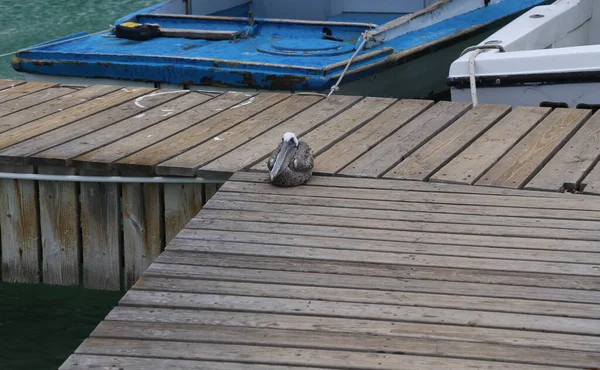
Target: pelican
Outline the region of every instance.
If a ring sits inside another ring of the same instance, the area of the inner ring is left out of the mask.
[[[272,154],[268,161],[267,165],[270,171],[270,180],[273,185],[287,187],[300,185],[306,183],[312,175],[312,170],[314,166],[314,159],[309,145],[304,141],[299,141],[294,133],[288,132],[283,135],[282,139]]]

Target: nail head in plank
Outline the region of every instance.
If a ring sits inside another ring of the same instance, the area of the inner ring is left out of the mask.
[[[591,115],[591,111],[579,109],[569,109],[557,108],[530,132],[475,183],[478,185],[499,186],[513,188],[522,188],[552,157],[572,136]]]
[[[166,139],[148,147],[134,154],[120,160],[115,164],[121,170],[138,168],[148,172],[153,171],[155,166],[205,141],[212,140],[218,140],[218,135],[231,129],[240,123],[290,97],[286,94],[274,93],[262,93],[220,112],[212,112],[217,114],[211,114],[210,118],[200,121],[196,120],[196,124],[189,127]]]
[[[340,140],[346,137],[361,127],[382,112],[396,101],[395,99],[366,97],[347,110],[328,121],[317,127],[301,138],[308,143],[314,155],[318,155],[329,148]],[[267,165],[265,160],[252,167],[253,170],[263,171],[267,171]],[[273,143],[273,148],[275,147],[277,143]]]
[[[232,174],[253,165],[259,160],[264,159],[271,154],[277,144],[281,139],[284,133],[289,132],[293,132],[299,137],[301,137],[311,130],[339,114],[357,102],[361,98],[356,96],[333,96],[323,100],[299,114],[237,148],[233,151],[211,162],[199,169],[198,176],[212,176],[216,174]],[[156,169],[160,173],[160,166]]]
[[[18,180],[0,179],[0,242],[2,250],[2,280],[6,282],[35,283],[40,282],[40,241],[38,219],[39,211],[37,199],[38,191],[35,182],[30,180]],[[12,166],[0,165],[0,172],[29,173],[34,173],[34,168],[30,166]]]
[[[472,144],[431,177],[429,181],[448,182],[472,185],[525,135],[551,112],[550,108],[530,107],[517,107],[486,132]]]
[[[323,99],[315,96],[294,95],[252,117],[238,124],[228,131],[222,132],[212,140],[198,140],[197,145],[171,159],[159,164],[156,169],[157,174],[173,176],[183,175],[194,176],[198,168],[246,143],[250,140],[258,137],[263,133],[294,117]]]
[[[24,84],[16,85],[13,87],[6,89],[0,91],[0,104],[34,93],[57,85],[56,83],[38,82],[28,82]]]
[[[600,110],[586,122],[575,134],[524,188],[528,189],[545,190],[551,191],[576,190],[582,180],[600,157]]]
[[[479,105],[468,112],[451,125],[414,152],[410,156],[386,173],[383,177],[390,178],[420,180],[427,180],[436,172],[474,141],[488,129],[510,112],[510,106],[500,105]]]
[[[322,173],[333,174],[339,171],[383,140],[391,134],[412,120],[418,115],[433,105],[433,101],[423,100],[400,100],[389,107],[379,115],[372,120],[344,139],[340,141],[324,152],[315,158],[315,162],[314,173]]]
[[[458,103],[441,101],[411,121],[339,172],[340,175],[359,177],[379,177],[411,153],[467,112],[471,105],[466,103]]]
[[[104,96],[101,96],[75,107],[55,113],[49,116],[25,124],[4,133],[0,137],[0,148],[4,149],[11,146],[31,138],[70,124],[79,120],[111,108],[117,105],[122,104],[124,100],[134,99],[155,90],[146,87],[132,90],[122,89]]]
[[[73,160],[74,165],[85,168],[92,168],[106,170],[113,167],[113,163],[134,153],[158,143],[209,118],[217,115],[223,111],[244,101],[248,101],[248,94],[240,93],[227,93],[210,100],[205,103],[190,109],[176,116],[167,119],[142,130],[78,157]]]
[[[190,94],[183,92],[183,96],[179,96],[174,99],[122,121],[117,124],[102,128],[97,131],[87,134],[78,138],[51,148],[34,156],[44,161],[51,161],[61,165],[70,165],[73,158],[80,156],[86,153],[121,139],[167,119],[167,117],[173,117],[191,108],[199,105],[210,99],[208,95]]]
[[[43,280],[45,284],[78,286],[80,282],[81,271],[80,258],[82,251],[80,230],[79,189],[76,182],[40,181],[39,186],[40,218],[43,264]],[[38,167],[38,174],[67,175],[77,175],[76,171],[72,169],[49,167]]]
[[[49,101],[30,108],[24,111],[16,112],[2,118],[0,122],[0,133],[7,131],[22,125],[36,120],[68,109],[75,106],[80,105],[88,101],[116,91],[121,89],[117,86],[92,85],[83,89]],[[76,112],[74,110],[69,112]]]

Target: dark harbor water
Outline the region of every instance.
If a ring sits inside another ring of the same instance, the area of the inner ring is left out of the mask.
[[[0,370],[56,370],[64,361],[93,330],[97,325],[118,302],[123,294],[119,292],[97,291],[73,287],[60,287],[37,284],[16,284],[0,283],[0,336],[2,344],[0,348]]]
[[[56,370],[116,304],[122,295],[118,292],[92,291],[79,288],[57,287],[34,284],[12,284],[0,283],[0,359],[0,370]],[[159,2],[154,0],[0,0],[0,55],[15,50],[82,31],[95,32],[107,29],[115,20],[128,13]],[[12,56],[0,57],[0,78],[21,79],[20,75],[12,69],[10,63]]]

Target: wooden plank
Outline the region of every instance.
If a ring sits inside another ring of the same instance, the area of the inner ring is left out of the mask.
[[[307,95],[294,95],[289,98],[236,125],[229,131],[221,131],[214,140],[207,140],[210,133],[200,136],[195,135],[188,140],[182,137],[179,141],[181,148],[191,148],[183,153],[179,150],[170,152],[165,151],[163,156],[158,159],[163,163],[157,164],[156,171],[160,175],[178,176],[182,175],[189,176],[195,176],[198,168],[244,144],[254,138],[288,120],[315,104],[323,98]],[[122,163],[135,163],[136,158],[123,160]]]
[[[361,98],[356,96],[334,96],[323,100],[311,107],[279,125],[242,145],[233,151],[215,160],[200,168],[198,172],[198,176],[209,176],[217,174],[231,174],[253,165],[271,154],[274,149],[274,143],[278,142],[285,132],[293,132],[299,137],[301,137],[311,130],[336,116],[357,102]],[[160,166],[156,169],[160,172]]]
[[[27,81],[18,80],[0,79],[0,90],[4,90],[6,89],[13,88],[16,86],[24,84]]]
[[[34,154],[97,130],[117,124],[121,124],[120,121],[134,116],[154,107],[159,106],[177,97],[188,92],[181,90],[169,90],[150,94],[144,94],[134,101],[129,101],[93,115],[72,123],[41,134],[0,151],[0,156],[23,157],[30,157],[29,162],[41,165],[60,165],[62,161],[54,161],[52,158],[40,157],[35,156]],[[144,97],[143,106],[137,101]]]
[[[243,244],[226,242],[216,243],[204,243],[193,240],[177,239],[173,241],[180,245],[185,245],[187,250],[199,253],[230,254],[256,256],[269,256],[296,259],[302,259],[345,262],[355,262],[368,261],[373,264],[392,265],[474,269],[505,271],[545,273],[558,275],[562,274],[584,276],[595,276],[599,274],[595,266],[590,264],[572,263],[568,261],[560,262],[511,260],[492,258],[480,258],[430,255],[424,254],[379,252],[360,250],[345,250],[341,254],[339,249],[307,247],[292,247],[283,245],[263,244],[248,245],[242,248]],[[596,257],[587,263],[599,263],[600,259]]]
[[[551,227],[574,229],[597,230],[597,226],[600,216],[598,212],[589,212],[511,207],[495,207],[460,205],[398,202],[391,202],[374,200],[346,199],[323,197],[306,198],[291,195],[251,194],[224,191],[218,194],[217,200],[236,200],[243,199],[247,201],[258,202],[265,204],[280,204],[350,208],[357,208],[405,213],[409,217],[417,221],[421,218],[426,219],[430,214],[434,217],[453,217],[453,221],[459,223],[471,223],[481,218],[481,223],[485,223],[486,219],[493,220],[494,224],[509,225],[513,220],[521,225],[531,223],[542,227],[546,226]]]
[[[451,182],[472,185],[520,140],[552,111],[548,108],[530,107],[517,107],[458,155],[431,177],[429,181]]]
[[[179,238],[175,239],[169,247],[169,251],[195,251],[197,246],[202,247],[212,243],[216,246],[229,242],[302,247],[314,247],[345,251],[346,250],[357,250],[439,256],[454,256],[514,260],[525,260],[557,262],[582,263],[586,264],[598,258],[594,253],[553,251],[476,246],[446,245],[441,245],[422,243],[412,243],[377,241],[373,241],[369,243],[359,240],[340,238],[327,238],[323,237],[268,234],[241,232],[233,232],[221,233],[217,231],[203,230],[192,233],[183,230]]]
[[[329,148],[337,142],[354,132],[382,112],[397,100],[385,98],[375,98],[367,97],[357,103],[345,111],[319,126],[314,129],[302,137],[309,145],[314,155],[318,155]],[[263,171],[267,171],[267,166],[266,161],[263,161],[252,167],[253,170]],[[277,143],[273,143],[273,149]]]
[[[7,131],[19,126],[73,107],[83,104],[88,101],[116,91],[121,88],[117,86],[92,85],[83,89],[32,107],[24,111],[16,112],[7,116],[3,117],[0,123],[0,133]]]
[[[321,367],[332,367],[340,369],[363,368],[372,368],[373,364],[377,364],[378,369],[410,370],[419,369],[438,369],[442,368],[450,370],[461,369],[466,367],[483,368],[491,370],[504,369],[521,369],[525,370],[544,369],[561,369],[557,366],[545,367],[515,363],[501,363],[489,361],[455,359],[447,358],[412,356],[407,355],[325,350],[288,348],[246,345],[234,345],[205,343],[201,344],[182,342],[127,340],[91,338],[85,340],[75,353],[82,354],[124,355],[129,356],[171,358],[207,361],[224,361],[281,365]]]
[[[498,247],[511,248],[557,250],[562,251],[593,252],[597,251],[597,242],[593,241],[537,238],[527,236],[523,237],[511,236],[513,237],[470,234],[457,234],[449,232],[443,233],[392,230],[349,227],[345,225],[340,226],[336,224],[327,226],[321,225],[296,225],[292,229],[300,235],[339,237],[351,239],[374,240],[400,242],[419,242],[431,244]],[[212,218],[195,218],[188,224],[187,228],[194,229],[203,229],[229,231],[254,232],[262,232],[280,234],[288,234],[291,227],[255,220],[251,221],[235,219],[227,220]]]
[[[591,115],[591,111],[578,109],[577,110],[560,108],[555,110],[539,124],[522,140],[516,145],[476,182],[477,185],[500,186],[514,188],[521,188],[529,182],[533,177],[572,136],[584,123]]]
[[[139,97],[154,91],[154,89],[144,88],[137,88],[133,90],[122,89],[104,96],[100,96],[81,105],[70,108],[22,125],[4,133],[0,137],[0,149],[3,149],[33,137],[56,129],[67,125],[84,118],[111,108],[116,105],[122,104],[125,101]]]
[[[596,112],[577,132],[540,171],[529,183],[525,185],[525,189],[547,190],[552,191],[573,190],[577,190],[582,180],[591,169],[600,157],[600,112]]]
[[[204,203],[203,194],[203,184],[164,184],[164,199],[165,209],[164,213],[165,223],[165,230],[166,246],[180,232],[193,217],[197,215],[200,211]]]
[[[20,98],[14,99],[2,105],[0,112],[0,117],[1,117],[20,111],[48,101],[74,92],[79,90],[80,86],[59,85],[61,86],[56,86],[27,95]]]
[[[213,116],[219,116],[219,113],[245,101],[249,101],[249,94],[237,93],[226,93],[201,105],[188,110],[183,113],[142,130],[138,132],[78,157],[73,160],[74,164],[86,168],[94,168],[106,170],[112,167],[112,163],[168,138],[184,130],[202,122]],[[258,100],[262,101],[263,97]]]
[[[188,128],[158,143],[148,147],[136,153],[117,162],[117,167],[124,169],[137,169],[149,171],[153,171],[155,166],[173,157],[184,158],[185,152],[207,141],[227,141],[228,130],[237,129],[237,125],[263,112],[270,112],[269,108],[277,107],[291,96],[284,94],[277,93],[273,94],[261,94],[220,113],[204,121],[200,124]]]
[[[467,147],[493,125],[509,113],[511,107],[503,105],[479,105],[468,112],[447,128],[414,152],[407,158],[384,174],[385,178],[412,179],[425,181]]]
[[[519,330],[491,329],[474,326],[441,325],[404,322],[389,323],[385,321],[299,315],[259,314],[240,312],[201,310],[128,307],[118,306],[107,315],[107,321],[149,322],[171,324],[206,325],[226,327],[251,328],[276,328],[280,330],[297,330],[310,332],[314,335],[324,335],[328,333],[381,336],[414,340],[422,339],[437,340],[448,342],[460,341],[472,344],[479,343],[506,345],[529,347],[572,350],[577,351],[598,352],[600,341],[597,337],[592,336],[531,332]]]
[[[477,214],[462,215],[426,212],[408,212],[392,210],[374,210],[367,207],[353,207],[343,202],[354,202],[350,200],[341,201],[334,199],[332,203],[330,198],[326,201],[317,198],[311,200],[310,204],[306,204],[302,198],[284,197],[279,200],[286,200],[284,209],[280,203],[266,202],[261,202],[252,195],[245,195],[241,193],[236,196],[232,197],[232,193],[220,193],[206,209],[272,212],[276,213],[283,212],[290,214],[298,214],[328,216],[350,217],[362,219],[391,220],[413,222],[446,223],[472,225],[505,226],[517,228],[529,227],[556,229],[589,230],[600,231],[600,222],[592,221],[545,219],[535,217],[514,217],[488,216]],[[265,194],[257,196],[263,198]]]
[[[250,345],[254,344],[279,347],[328,349],[352,351],[379,352],[400,352],[411,355],[438,356],[441,352],[446,357],[473,359],[498,360],[531,363],[535,364],[589,367],[600,361],[600,355],[589,352],[542,348],[527,348],[505,345],[439,340],[340,333],[317,333],[309,331],[282,330],[269,328],[251,328],[220,326],[152,323],[120,323],[107,321],[100,324],[91,335],[96,338],[134,338],[148,340],[190,341],[196,343],[224,343]]]
[[[150,184],[128,183],[122,185],[123,213],[123,239],[125,288],[129,289],[142,275],[147,268],[160,254],[163,248],[163,229],[162,218],[163,212],[162,207],[162,184]]]
[[[178,279],[186,279],[205,282],[214,281],[238,283],[275,284],[282,284],[320,288],[350,289],[367,290],[372,292],[383,291],[410,293],[453,295],[472,297],[503,298],[508,299],[522,299],[536,301],[544,301],[591,304],[598,305],[600,298],[597,294],[590,294],[590,290],[514,285],[502,284],[497,284],[484,281],[477,283],[458,281],[435,280],[389,276],[352,275],[345,272],[330,271],[314,272],[315,268],[303,271],[290,268],[275,270],[263,269],[258,264],[247,268],[211,266],[209,257],[204,259],[205,265],[196,263],[199,258],[193,258],[190,265],[163,263],[172,260],[176,262],[185,257],[172,253],[167,253],[148,269],[145,278]]]
[[[290,366],[253,364],[243,363],[202,361],[201,363],[191,360],[166,359],[119,356],[114,357],[108,356],[84,355],[76,354],[70,356],[62,365],[58,370],[94,369],[98,369],[98,367],[133,370],[162,369],[185,370],[197,370],[200,365],[202,370],[295,370],[329,370],[324,368]]]
[[[149,276],[140,278],[133,289],[147,291],[191,293],[209,295],[221,295],[312,300],[336,302],[375,304],[416,307],[444,308],[498,312],[585,318],[600,318],[600,306],[576,303],[562,303],[530,300],[526,299],[479,297],[467,296],[389,291],[383,290],[330,288],[309,286],[284,285],[279,282],[266,284],[207,280],[198,285],[198,280],[190,279],[180,279],[153,277]]]
[[[590,172],[581,183],[585,193],[590,194],[600,195],[600,161]]]
[[[220,190],[237,192],[290,195],[310,197],[327,197],[347,199],[384,200],[392,202],[416,202],[436,204],[474,205],[489,206],[522,207],[541,209],[557,209],[591,211],[600,211],[600,201],[595,198],[591,198],[587,196],[554,198],[529,197],[525,196],[519,197],[500,195],[470,194],[423,192],[414,191],[406,192],[399,190],[394,191],[379,189],[358,189],[333,186],[328,187],[314,186],[316,187],[307,186],[288,188],[275,187],[265,183],[254,183],[226,182]]]
[[[91,289],[110,290],[121,290],[121,251],[120,228],[120,197],[119,184],[113,183],[81,183],[81,208],[82,230],[83,264],[83,279],[84,287]],[[97,173],[83,171],[81,175],[101,175]]]
[[[79,198],[79,187],[77,183],[73,182],[39,181],[40,220],[42,242],[43,280],[45,284],[78,286],[80,282],[81,271],[80,258],[82,251],[80,229]],[[76,171],[72,169],[43,167],[38,167],[38,173],[43,174],[66,175],[75,175]]]
[[[441,183],[434,183],[408,180],[402,181],[382,179],[359,178],[355,178],[335,176],[320,176],[314,175],[304,186],[327,186],[363,189],[378,189],[411,191],[441,193],[445,194],[449,193],[499,195],[550,198],[568,199],[589,198],[584,196],[573,194],[564,194],[541,191],[532,191],[524,192],[518,189],[477,186],[478,187]],[[259,172],[243,172],[239,171],[231,176],[227,181],[241,182],[270,183],[268,174]]]
[[[184,96],[179,96],[174,99],[127,119],[120,121],[118,124],[109,126],[90,133],[73,140],[69,141],[36,154],[36,158],[41,161],[50,161],[57,164],[64,165],[70,165],[74,158],[101,147],[119,140],[167,119],[182,113],[205,102],[212,98],[207,95],[182,92]]]
[[[321,173],[334,174],[342,169],[385,139],[397,130],[405,125],[434,104],[432,101],[422,100],[400,100],[388,108],[375,118],[344,139],[340,141],[324,152],[319,155],[315,160],[315,164],[314,173]]]
[[[37,92],[57,85],[56,83],[38,82],[27,82],[27,83],[19,85],[0,91],[0,104]]]
[[[207,203],[217,192],[217,184],[205,184],[204,190],[205,192],[205,203]]]
[[[151,265],[149,270],[171,277],[188,277],[198,275],[195,271],[200,266],[226,267],[233,268],[272,270],[278,271],[311,272],[322,274],[346,274],[351,275],[414,279],[426,279],[436,281],[446,281],[476,283],[506,284],[549,288],[579,289],[583,291],[599,290],[600,285],[597,277],[523,272],[474,269],[462,269],[424,266],[417,268],[413,266],[372,264],[367,262],[362,263],[329,261],[313,259],[295,259],[267,256],[256,257],[248,255],[216,254],[201,254],[188,256],[187,260],[174,260],[179,264],[184,263],[168,270],[167,274],[162,266]],[[158,261],[165,261],[167,257],[162,255]],[[181,275],[179,268],[189,275]],[[185,267],[193,264],[193,268]]]
[[[451,124],[468,111],[471,105],[466,103],[457,103],[441,101],[404,126],[339,172],[342,175],[358,177],[379,177],[434,136]]]
[[[37,204],[38,190],[35,182],[28,180],[16,180],[0,179],[0,241],[2,252],[2,280],[6,282],[35,283],[40,282],[40,242],[38,218],[39,210]],[[1,165],[0,172],[33,173],[34,169],[30,167],[18,167]]]
[[[270,298],[184,293],[129,290],[119,303],[131,306],[147,306],[167,308],[179,308],[208,309],[262,313],[296,314],[378,320],[460,325],[507,329],[514,329],[586,335],[600,333],[600,321],[592,319],[556,317],[556,316],[533,315],[469,310],[462,310],[424,307],[405,307],[386,305],[294,299]]]

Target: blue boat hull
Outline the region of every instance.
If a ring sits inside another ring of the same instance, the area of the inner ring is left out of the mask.
[[[159,86],[203,87],[289,91],[313,91],[326,92],[335,84],[347,64],[363,32],[372,29],[374,25],[350,23],[310,22],[263,19],[256,19],[258,27],[252,29],[244,18],[151,16],[136,14],[135,20],[144,23],[155,21],[166,27],[208,28],[221,32],[230,30],[246,32],[252,36],[242,40],[219,41],[193,40],[182,38],[160,38],[141,42],[116,38],[108,32],[57,44],[44,45],[19,52],[13,60],[13,68],[31,75],[41,75],[58,78],[109,79],[125,84],[129,82],[147,83]],[[342,88],[345,94],[405,97],[423,97],[424,91],[431,93],[444,86],[449,65],[464,47],[477,43],[491,33],[531,7],[546,2],[541,0],[505,0],[498,4],[467,13],[406,34],[359,53],[344,76]],[[416,86],[414,81],[408,89],[401,82],[416,74],[424,76],[424,86]],[[318,38],[326,26],[339,39],[338,43]],[[438,87],[427,81],[436,69],[441,71]],[[418,68],[414,61],[430,59]]]

